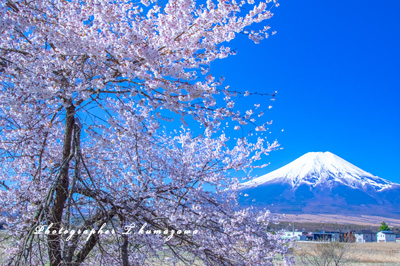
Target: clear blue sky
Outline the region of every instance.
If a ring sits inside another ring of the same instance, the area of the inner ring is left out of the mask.
[[[274,122],[271,128],[284,149],[273,153],[265,159],[272,164],[256,174],[260,175],[279,168],[309,151],[330,151],[370,173],[400,184],[400,21],[399,17],[400,1],[330,1],[313,0],[309,1],[280,1],[281,6],[274,10],[274,18],[269,21],[270,26],[279,33],[256,45],[244,37],[228,44],[238,50],[238,54],[227,59],[221,60],[211,65],[211,73],[216,76],[225,75],[225,84],[237,89],[269,92],[277,89],[278,95],[268,115]]]

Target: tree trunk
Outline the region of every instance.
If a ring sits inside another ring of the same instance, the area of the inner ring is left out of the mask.
[[[53,206],[51,207],[49,220],[50,224],[53,224],[51,231],[47,238],[48,244],[48,250],[50,262],[50,266],[58,266],[62,263],[61,242],[61,237],[58,233],[60,230],[65,203],[68,197],[69,177],[69,162],[71,158],[71,151],[73,131],[74,125],[75,107],[71,102],[71,105],[66,108],[66,117],[64,138],[63,147],[63,153],[62,164],[59,177],[56,181],[57,183],[55,191],[54,202]],[[57,230],[57,234],[52,234],[53,230]]]

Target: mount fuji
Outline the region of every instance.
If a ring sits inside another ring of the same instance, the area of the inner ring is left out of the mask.
[[[265,207],[273,212],[289,214],[329,214],[352,215],[371,215],[400,218],[400,185],[373,175],[361,169],[339,157],[329,152],[310,152],[281,168],[270,173],[254,179],[240,185],[240,192],[239,203],[243,206]]]

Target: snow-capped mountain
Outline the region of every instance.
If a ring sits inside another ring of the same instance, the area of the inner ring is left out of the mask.
[[[361,169],[339,157],[329,152],[309,152],[294,161],[279,169],[248,182],[244,183],[241,187],[247,188],[270,183],[285,183],[289,184],[294,188],[304,184],[315,187],[315,186],[324,184],[332,186],[335,183],[340,183],[355,188],[362,188],[368,185],[372,186],[375,190],[380,191],[384,189],[392,187],[393,183],[375,176]]]
[[[373,175],[361,169],[339,157],[329,152],[310,152],[277,170],[242,184],[240,188],[241,192],[240,204],[267,207],[272,211],[291,213],[344,213],[378,215],[384,215],[392,217],[400,217],[400,185]]]

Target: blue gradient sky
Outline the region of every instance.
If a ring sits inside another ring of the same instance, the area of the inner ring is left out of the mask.
[[[276,137],[284,149],[270,154],[265,162],[271,162],[270,166],[256,173],[261,175],[276,169],[310,151],[330,151],[370,173],[400,184],[400,84],[400,21],[399,17],[400,1],[330,1],[313,0],[309,1],[280,1],[281,6],[274,9],[275,17],[269,21],[270,26],[279,33],[257,45],[243,37],[228,44],[239,51],[237,55],[211,64],[211,73],[216,76],[225,76],[224,86],[230,84],[232,89],[266,91],[278,91],[277,98],[268,114],[269,118],[274,120],[272,131],[272,140]]]

